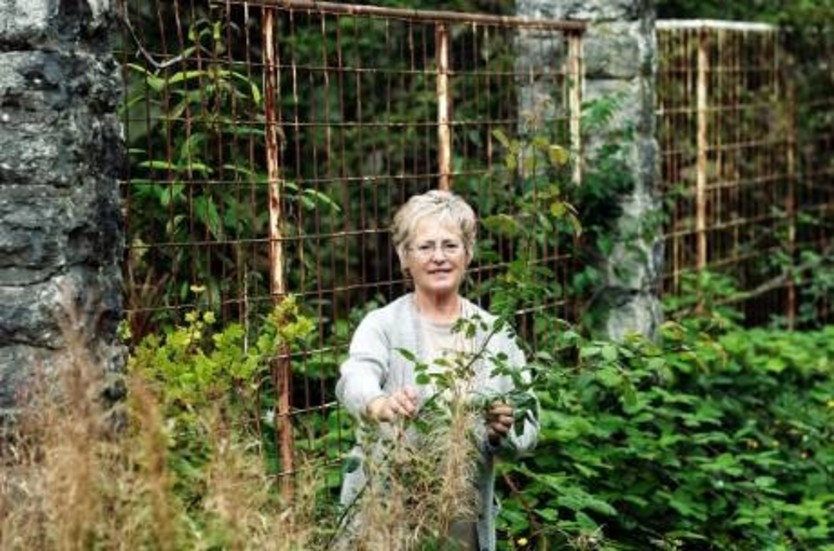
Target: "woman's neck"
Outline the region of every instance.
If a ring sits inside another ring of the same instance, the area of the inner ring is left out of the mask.
[[[413,298],[416,309],[420,315],[432,321],[439,322],[451,322],[455,321],[460,317],[461,311],[462,300],[458,294],[454,293],[446,295],[437,295],[422,293],[417,290],[414,294]]]

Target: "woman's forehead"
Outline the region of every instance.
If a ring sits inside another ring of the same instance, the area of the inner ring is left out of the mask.
[[[413,228],[411,238],[414,240],[432,240],[459,239],[463,236],[460,228],[451,220],[445,217],[432,216],[428,216],[419,220]]]

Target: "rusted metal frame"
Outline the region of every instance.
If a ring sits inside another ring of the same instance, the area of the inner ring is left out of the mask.
[[[196,232],[195,221],[195,185],[190,158],[186,169],[188,196],[188,208],[189,236],[194,236]],[[180,6],[178,0],[173,0],[174,19],[179,51],[184,51],[186,47],[183,32],[183,27],[180,17]],[[190,102],[186,102],[184,112],[185,134],[187,142],[192,137],[192,119]],[[199,249],[192,245],[193,259],[190,266],[191,270],[190,281],[196,284],[198,279],[196,267]],[[200,101],[200,111],[206,111],[205,93],[202,86],[198,84]],[[198,71],[202,69],[202,59],[200,51],[196,48],[195,53]],[[188,82],[183,80],[183,86],[188,90]],[[183,58],[182,63],[188,62],[189,58]],[[183,66],[183,70],[188,70],[187,64]],[[166,85],[166,96],[169,91]],[[169,104],[166,99],[166,106]]]
[[[422,24],[419,27],[421,31],[422,61],[422,67],[431,67],[433,57],[429,49],[430,43],[428,37],[430,25]],[[432,135],[428,127],[424,127],[426,130],[425,137],[422,142],[423,144],[423,151],[422,158],[426,160],[431,159],[432,149]],[[427,79],[424,81],[426,96],[427,98],[432,91],[436,94],[436,84],[432,87],[432,79]],[[436,121],[437,117],[436,113],[430,115],[427,112],[427,120],[432,120],[435,124],[434,130],[436,135]],[[415,168],[418,162],[415,155]],[[436,78],[436,66],[434,75]]]
[[[170,121],[164,121],[165,135],[165,159],[167,163],[164,182],[168,188],[167,191],[171,192],[173,185],[173,170],[169,167],[173,166],[173,154],[172,147],[173,139]],[[163,54],[166,57],[170,56],[167,36],[165,30],[164,18],[159,4],[156,5],[156,17],[160,34],[160,41]],[[163,90],[163,95],[162,100],[164,108],[168,111],[171,103],[170,89],[166,86]],[[175,202],[170,200],[167,208],[168,224],[172,225],[176,215],[174,210]],[[180,266],[174,265],[172,268],[172,277],[176,278],[179,274]],[[148,156],[150,159],[152,154],[150,138],[152,134],[148,132]],[[165,80],[167,81],[169,67],[162,69]],[[189,186],[189,205],[191,204],[190,197],[191,188]],[[193,273],[188,276],[194,280]],[[178,296],[175,301],[179,300]]]
[[[756,167],[752,174],[761,174],[757,153],[758,148],[753,143],[744,148],[741,144],[749,139],[750,134],[746,127],[751,109],[747,105],[744,93],[746,89],[745,80],[751,67],[751,61],[744,58],[745,45],[743,31],[730,31],[728,42],[729,56],[727,63],[732,76],[729,80],[730,99],[727,111],[733,115],[728,117],[731,127],[731,143],[740,145],[727,145],[726,149],[734,161],[732,173],[728,175],[728,194],[732,199],[730,203],[735,214],[734,219],[723,223],[723,227],[731,227],[731,249],[727,255],[735,267],[735,274],[743,288],[747,283],[746,258],[741,252],[748,245],[749,229],[758,214],[749,200],[749,194],[755,190],[766,187],[763,182],[745,180],[740,168],[745,161]]]
[[[725,42],[730,52],[736,55],[731,55],[727,63],[731,76],[728,80],[729,96],[729,106],[717,106],[729,121],[731,141],[737,144],[744,141],[743,127],[742,123],[744,110],[739,91],[739,79],[743,70],[743,65],[739,55],[738,38],[740,34],[736,31],[731,31]],[[742,244],[741,228],[745,225],[745,214],[744,186],[740,174],[736,171],[725,179],[717,183],[726,193],[731,212],[735,213],[734,218],[730,222],[728,236],[730,251],[729,256],[733,263],[739,263],[739,254]],[[737,159],[742,150],[739,146],[735,151],[733,158]],[[733,149],[730,145],[726,145],[728,152]]]
[[[363,65],[360,48],[354,48],[355,55],[352,67],[356,69],[355,76],[356,118],[356,124],[361,130],[365,125],[366,114],[363,103],[365,90],[363,79],[365,73],[361,72]],[[366,194],[367,185],[359,185],[359,211],[360,215],[359,228],[364,229],[368,227],[367,220],[368,204]],[[364,132],[360,131],[357,135],[357,149],[363,152],[366,148],[365,143],[366,137]],[[359,250],[368,250],[365,231],[358,234]],[[360,44],[360,25],[353,25],[352,44]],[[368,276],[366,270],[368,265],[364,262],[359,262],[361,281],[368,281]],[[346,254],[344,266],[344,280],[349,279],[350,267],[349,261],[350,255]],[[373,79],[368,87],[373,92]],[[361,300],[366,303],[369,297],[365,296]],[[373,144],[374,150],[369,153],[373,156],[375,147]],[[360,174],[364,177],[364,169]],[[346,241],[346,249],[350,248]],[[352,306],[348,304],[349,310]]]
[[[407,65],[409,70],[413,72],[416,66],[416,59],[414,39],[414,21],[408,20],[405,24],[407,27],[407,40],[403,40],[402,53],[403,57],[407,59]],[[399,174],[408,174],[407,163],[406,136],[406,132],[400,132],[400,163]],[[405,71],[401,71],[399,83],[401,89],[408,89],[408,85]],[[398,201],[402,204],[406,199],[403,186],[398,186],[396,191],[398,192]],[[412,140],[411,154],[414,154],[415,147]]]
[[[314,238],[316,254],[315,259],[316,267],[314,296],[316,297],[318,320],[325,320],[326,315],[324,310],[325,296],[324,283],[322,279],[322,263],[321,253],[324,249],[321,238]],[[322,65],[326,68],[323,72],[323,83],[324,97],[329,98],[331,88],[330,79],[330,71],[326,69],[329,64],[327,48],[328,43],[327,36],[327,18],[323,16],[320,19],[321,35]],[[324,102],[325,139],[324,148],[324,173],[329,175],[331,169],[332,133],[330,105],[330,100]],[[325,336],[319,321],[319,329],[317,333],[317,339],[318,345],[316,350],[309,353],[322,355],[325,351]],[[326,396],[325,381],[324,375],[320,372],[319,381],[320,393],[322,397]],[[315,233],[322,234],[321,216],[316,215],[314,219]],[[334,406],[340,416],[340,413],[336,404],[323,404],[322,421],[326,421],[326,410]],[[341,420],[338,421],[336,430],[338,443],[342,443]],[[321,192],[321,177],[316,180],[316,189]],[[323,422],[325,434],[327,430],[327,423]]]
[[[709,267],[712,268],[719,268],[727,266],[736,266],[741,264],[746,261],[758,258],[769,250],[776,250],[776,246],[763,250],[757,250],[732,257],[720,258],[711,260]]]
[[[696,103],[697,115],[697,126],[696,147],[697,151],[696,174],[696,231],[697,235],[696,256],[696,267],[699,271],[705,269],[707,265],[707,197],[708,161],[707,150],[709,146],[708,137],[708,80],[709,70],[708,35],[706,29],[699,29],[697,51]]]
[[[135,290],[135,279],[131,257],[134,249],[129,242],[126,246],[126,254],[122,265],[125,272],[125,318],[133,336],[138,334],[132,322],[134,309],[133,299]],[[123,206],[123,218],[124,234],[128,235],[133,223],[132,218],[132,202],[133,190],[131,184],[132,176],[130,163],[125,163],[124,179],[117,179],[117,187]],[[120,74],[121,82],[128,83],[128,70],[127,62],[128,58],[127,49],[117,52],[120,63]],[[128,109],[124,109],[124,114],[120,119],[125,137],[131,136],[131,121]],[[127,5],[122,3],[122,8],[126,14]],[[122,39],[125,40],[126,31],[122,31]]]
[[[709,51],[714,51],[715,63],[711,63],[708,68],[707,91],[712,93],[712,103],[709,108],[708,126],[714,139],[707,147],[706,156],[712,163],[713,183],[708,182],[706,192],[711,218],[706,224],[712,231],[713,239],[707,239],[707,258],[716,258],[721,256],[726,246],[727,235],[714,232],[713,225],[720,222],[725,213],[732,210],[730,197],[724,202],[725,189],[721,184],[728,178],[732,178],[728,171],[736,166],[737,162],[730,153],[731,149],[725,142],[732,141],[726,136],[727,126],[720,116],[727,101],[735,105],[738,99],[732,96],[732,78],[735,72],[726,70],[732,59],[732,48],[727,48],[727,28],[714,28],[709,30],[714,40]]]
[[[266,156],[268,185],[269,235],[270,285],[270,296],[275,304],[279,304],[285,297],[287,291],[284,276],[284,257],[282,227],[282,186],[279,135],[276,100],[279,92],[279,75],[276,62],[275,39],[276,15],[274,10],[264,8],[263,15],[264,114],[265,118]],[[277,430],[279,457],[284,472],[293,471],[294,461],[292,422],[290,414],[291,368],[289,357],[285,348],[272,362],[272,379],[277,397],[275,421]],[[293,490],[290,479],[284,477],[281,484],[283,496],[289,500],[292,496]]]
[[[487,170],[491,171],[493,167],[494,147],[493,134],[492,136],[493,126],[493,122],[490,116],[490,120],[486,121],[486,148]],[[485,65],[488,66],[491,60],[491,51],[489,47],[490,41],[490,26],[483,26],[483,39],[485,46],[483,49],[485,62]],[[492,93],[491,78],[494,76],[491,71],[485,71],[485,104],[488,106],[492,105]],[[480,106],[480,103],[475,104]]]
[[[784,219],[787,218],[783,215],[777,215],[769,213],[763,214],[759,214],[754,216],[734,218],[730,220],[715,223],[709,226],[709,230],[712,231],[752,226],[758,223]],[[675,235],[689,236],[698,234],[696,230],[683,230],[672,234]]]
[[[687,111],[683,108],[677,108],[671,104],[670,96],[664,96],[658,92],[659,107],[657,115],[660,119],[664,133],[665,142],[662,146],[661,159],[664,183],[664,193],[668,193],[677,177],[679,170],[677,159],[679,152],[674,140],[675,134],[669,130],[674,124],[678,115]],[[680,74],[685,77],[687,66],[683,71],[679,71],[670,63],[678,35],[665,31],[657,30],[657,37],[658,48],[660,53],[658,61],[658,90],[664,89],[664,82],[667,89],[676,85],[677,81],[674,77]],[[671,265],[671,277],[667,278],[671,286],[664,286],[664,292],[678,293],[679,287],[679,278],[680,242],[671,235],[679,223],[678,202],[674,203],[668,226],[664,230],[664,239],[671,242],[671,246],[665,247],[667,258],[666,266]],[[685,33],[679,33],[685,39]]]
[[[238,146],[238,137],[236,133],[232,135],[230,145],[222,139],[223,134],[219,133],[215,146],[215,152],[217,156],[218,175],[212,183],[227,188],[232,185],[236,203],[240,203],[240,195],[239,174],[237,170],[233,170],[233,180],[229,181],[225,176],[226,168],[225,146],[229,146],[232,157]],[[232,254],[235,264],[230,275],[227,262],[221,262],[221,280],[225,281],[233,277],[237,279],[236,284],[240,289],[240,254]],[[230,250],[236,249],[237,242],[234,238],[239,235],[239,226],[236,226],[233,238],[223,229],[217,243],[220,247],[228,246]],[[221,290],[218,306],[222,321],[228,324],[230,315],[234,315],[227,306],[232,306],[227,301],[227,297]],[[218,56],[212,55],[212,61],[218,64],[227,64],[229,72],[234,71],[234,63],[231,53],[231,48],[226,47],[225,55]],[[230,112],[231,120],[238,120],[238,99],[236,94],[231,94],[230,101]],[[219,201],[218,210],[222,228],[227,217],[227,205],[225,201]],[[215,96],[214,107],[214,115],[216,120],[220,120],[222,105],[220,96]],[[225,24],[226,43],[231,45],[231,24]],[[225,10],[227,23],[232,14]],[[210,255],[208,261],[210,267],[211,259]],[[240,321],[239,313],[236,321]],[[222,252],[217,256],[223,256]],[[194,8],[192,3],[192,14]]]
[[[240,3],[247,3],[251,5],[293,10],[307,10],[322,13],[373,17],[435,23],[472,23],[513,27],[539,28],[566,31],[581,31],[586,29],[587,23],[579,21],[563,21],[539,20],[520,17],[446,11],[442,10],[423,10],[320,1],[314,0],[236,0]],[[212,3],[221,3],[226,0],[212,0]]]
[[[438,158],[438,170],[439,174],[438,189],[448,191],[451,187],[451,133],[449,122],[450,105],[451,101],[449,91],[449,33],[446,24],[441,23],[436,26],[436,56],[437,76],[436,80],[437,112]]]
[[[582,147],[581,124],[581,110],[584,82],[584,77],[582,64],[583,52],[583,45],[582,34],[574,32],[568,34],[568,72],[570,80],[569,87],[570,144],[573,163],[572,181],[576,185],[580,185],[582,180]]]
[[[680,117],[671,121],[672,127],[690,128],[690,121],[695,110],[691,104],[689,91],[692,89],[693,73],[691,65],[684,60],[680,71],[676,70],[676,67],[670,67],[674,74],[681,73],[681,85],[683,91],[680,95],[682,104],[681,108],[673,112]],[[681,287],[681,275],[686,271],[686,244],[672,233],[674,258],[673,263],[674,276],[673,283],[675,292],[679,292]],[[681,48],[686,52],[690,51],[692,32],[682,32],[677,35],[670,34],[670,50],[674,52],[674,48]],[[689,217],[689,212],[681,216],[682,206],[678,200],[675,204],[674,225],[671,232],[676,232]],[[672,142],[676,144],[677,134],[670,132]],[[686,140],[691,137],[686,133],[682,139]],[[685,147],[681,147],[681,152],[686,153]],[[689,160],[685,157],[684,164]]]
[[[798,178],[797,164],[796,160],[798,143],[796,132],[797,119],[796,114],[796,99],[795,80],[793,76],[794,67],[790,58],[786,55],[780,63],[778,56],[779,52],[784,51],[780,34],[774,44],[777,58],[774,62],[777,82],[783,84],[786,104],[787,128],[787,148],[786,155],[788,187],[785,202],[785,208],[788,224],[787,248],[790,261],[787,274],[788,280],[786,314],[789,329],[794,329],[796,321],[797,306],[797,292],[794,280],[794,263],[796,259],[796,186]]]
[[[250,335],[250,319],[249,314],[252,303],[265,302],[250,298],[250,282],[248,266],[246,260],[243,260],[243,267],[242,282],[243,296],[241,300],[241,315],[245,335]],[[245,61],[248,79],[253,82],[251,51],[252,38],[249,23],[250,15],[250,10],[248,5],[244,3],[244,19]],[[256,166],[255,143],[254,137],[250,136],[248,140],[248,160],[250,166]],[[257,205],[256,184],[250,177],[248,188],[249,203],[253,206]],[[256,388],[256,394],[255,398],[258,412],[262,410],[263,402],[262,385],[258,384]],[[257,414],[254,420],[258,434],[263,436],[264,430],[262,416]],[[244,339],[244,354],[248,354],[249,339]],[[245,249],[241,256],[245,259],[249,257],[249,251]],[[242,249],[247,243],[239,240],[239,245]],[[231,5],[227,3],[227,10],[231,10]],[[231,45],[231,35],[227,39]],[[231,59],[231,47],[229,50]],[[231,25],[228,30],[231,32]]]
[[[481,27],[475,24],[467,25],[471,39],[471,43],[468,49],[464,48],[468,55],[472,69],[468,77],[476,82],[485,76],[482,72],[478,71],[478,65],[481,59],[481,53],[483,53],[483,60],[488,59],[489,54],[488,49],[489,45],[485,42],[480,42],[479,34]],[[478,113],[482,112],[482,92],[483,86],[475,85],[470,100],[474,106],[474,111]],[[462,148],[461,155],[463,159],[467,159],[473,156],[470,146],[471,141],[468,139],[461,140]],[[455,171],[455,176],[458,177],[464,169],[465,164],[461,164]],[[475,127],[480,131],[477,123],[471,125],[468,121],[464,124],[464,128]],[[481,148],[472,144],[476,156]],[[465,83],[468,75],[462,75],[461,80]],[[483,49],[478,45],[483,43]],[[454,125],[452,129],[454,132]]]

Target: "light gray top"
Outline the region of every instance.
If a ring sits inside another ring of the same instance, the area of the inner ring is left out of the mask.
[[[401,390],[408,385],[416,388],[423,399],[426,395],[426,388],[416,384],[414,364],[397,350],[402,349],[410,351],[422,362],[431,362],[420,324],[420,318],[413,301],[413,294],[408,293],[388,305],[368,313],[356,329],[350,345],[349,356],[340,367],[341,376],[336,386],[336,393],[339,400],[350,413],[361,420],[369,403],[378,397]],[[478,536],[480,549],[492,551],[495,547],[494,515],[498,513],[494,503],[494,474],[493,467],[495,454],[512,455],[531,449],[537,440],[538,426],[535,418],[529,415],[520,434],[513,428],[498,449],[491,447],[486,439],[485,425],[475,429],[482,457],[482,476],[478,481],[480,509],[478,520]],[[473,339],[475,349],[479,350],[483,345],[490,355],[506,354],[506,364],[521,369],[522,380],[529,381],[529,372],[525,371],[526,358],[510,333],[504,330],[491,334],[490,330],[478,329]],[[509,392],[515,388],[510,375],[494,375],[490,362],[480,361],[475,366],[474,389],[476,393],[492,394]],[[347,507],[356,497],[365,483],[364,469],[358,468],[346,474],[342,489],[342,504]],[[469,319],[476,315],[491,328],[497,318],[463,298],[463,315]],[[361,459],[361,450],[355,449],[354,456]]]

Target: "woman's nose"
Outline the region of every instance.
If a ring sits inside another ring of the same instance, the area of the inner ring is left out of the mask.
[[[447,258],[441,247],[437,247],[432,250],[431,260],[435,262],[440,263],[444,262]]]

